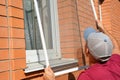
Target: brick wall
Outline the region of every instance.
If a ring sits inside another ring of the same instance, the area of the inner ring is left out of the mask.
[[[0,1],[0,9],[2,9],[2,11],[0,13],[0,22],[3,24],[0,24],[1,31],[0,36],[0,44],[1,42],[0,48],[1,48],[0,50],[0,64],[3,66],[0,66],[1,71],[0,74],[0,79],[5,80],[13,80],[28,79],[35,80],[39,79],[42,80],[42,71],[40,72],[36,72],[28,74],[24,74],[23,68],[24,69],[26,66],[25,57],[25,49],[24,30],[24,26],[23,9],[22,0],[4,0]],[[80,42],[81,40],[80,36],[83,37],[81,34],[83,34],[83,31],[85,27],[90,25],[93,26],[94,24],[93,17],[89,2],[81,0],[79,0],[76,4],[76,0],[58,0],[59,22],[60,29],[60,39],[62,56],[66,58],[79,58],[80,65],[81,63],[82,65],[81,50],[81,46],[82,46]],[[70,78],[68,77],[69,75],[68,74],[61,76],[60,76],[55,79],[60,80],[64,78]],[[75,72],[73,73],[76,79],[77,79],[78,76],[80,72]],[[80,51],[79,53],[78,55],[78,51]],[[5,56],[3,57],[1,57],[1,56]],[[87,4],[86,6],[84,5]],[[93,22],[90,21],[92,20]],[[90,15],[90,19],[89,17]],[[80,26],[79,24],[80,22]],[[88,12],[89,11],[91,12]],[[81,13],[82,12],[84,13]],[[92,14],[89,14],[90,13]],[[83,39],[82,40],[83,42]]]
[[[26,66],[25,46],[24,31],[24,24],[23,5],[22,0],[0,0],[0,46],[0,79],[3,80],[18,80],[22,79],[39,80],[43,80],[42,76],[43,72],[44,71],[39,71],[27,74],[26,73],[25,75],[23,70]],[[83,38],[83,32],[86,27],[91,26],[95,27],[95,22],[94,17],[91,6],[90,1],[91,0],[58,0],[58,14],[59,20],[60,40],[62,57],[69,58],[77,58],[79,61],[80,65],[82,65],[82,45],[84,48],[84,44],[85,42]],[[105,0],[102,5],[102,15],[103,23],[106,29],[107,30],[114,35],[119,43],[120,45],[120,38],[119,40],[120,31],[119,25],[120,27],[120,15],[119,17],[120,11],[120,1],[118,0]],[[62,75],[58,77],[56,77],[56,80],[65,80],[69,79],[69,74],[65,74],[67,75]],[[98,4],[97,0],[94,0],[96,9],[99,18]],[[77,79],[78,76],[81,71],[78,71],[73,73],[74,77]],[[87,60],[87,64],[88,62],[88,58],[86,58]],[[82,44],[81,42],[82,40]]]
[[[22,0],[1,0],[0,3],[0,10],[1,8],[0,17],[0,23],[3,23],[1,24],[0,25],[0,32],[1,30],[0,37],[0,44],[1,42],[0,49],[0,79],[3,80],[13,80],[28,79],[35,80],[39,79],[42,80],[42,75],[43,71],[34,72],[32,73],[26,74],[25,75],[23,70],[26,66],[25,54],[25,47],[24,30],[24,24],[23,7]],[[75,4],[71,3],[73,2],[69,0],[65,0],[68,2],[63,4],[65,7],[67,3],[68,4],[73,5],[69,8],[70,7],[66,7],[65,11],[68,10],[67,12],[73,12],[69,14],[69,15],[68,19],[70,18],[70,20],[66,20],[65,21],[63,17],[63,24],[60,20],[60,25],[65,24],[69,26],[69,24],[72,26],[68,31],[66,27],[65,31],[63,28],[63,32],[66,31],[66,35],[68,35],[66,39],[66,41],[70,39],[68,38],[71,38],[71,41],[65,42],[64,41],[62,42],[66,44],[63,44],[61,43],[63,54],[63,57],[76,57],[77,49],[78,49],[80,45],[78,45],[79,43],[79,39],[78,34],[79,34],[77,29],[78,29],[76,21],[76,15],[73,13],[77,12],[74,10],[75,6]],[[78,72],[73,73],[77,76],[80,73]],[[64,55],[64,51],[70,55]],[[64,34],[61,29],[60,28],[61,34]],[[61,77],[57,77],[58,80],[62,78]],[[63,75],[66,77],[69,75]],[[68,14],[63,15],[63,16],[68,15]],[[73,14],[75,17],[75,18],[73,18]],[[62,16],[60,17],[62,20]],[[64,49],[63,48],[66,48],[66,50]],[[65,27],[66,26],[62,27],[65,28]],[[74,28],[72,28],[73,27],[74,25]],[[72,34],[67,34],[70,33]],[[65,35],[64,38],[66,37]],[[60,39],[63,40],[65,39]],[[70,31],[72,32],[69,32]],[[69,51],[70,50],[72,51]]]
[[[76,9],[75,0],[58,0],[58,7],[59,21],[59,25],[60,29],[59,27],[60,32],[60,36],[61,50],[62,56],[66,58],[71,58],[69,57],[74,58],[75,58],[77,54],[76,55],[78,48],[79,50],[80,45],[79,30],[77,25],[78,25],[76,13]]]
[[[80,33],[81,35],[83,50],[85,46],[85,42],[83,36],[83,31],[86,29],[84,28],[91,27],[97,28],[95,26],[95,21],[92,9],[91,5],[90,0],[78,0],[78,12],[79,18],[78,16],[79,20],[79,25],[80,23],[79,27]],[[89,64],[89,60],[87,56],[85,55],[86,60],[86,64]],[[85,54],[85,53],[84,52],[84,54]]]
[[[102,5],[102,12],[103,22],[102,20],[104,27],[105,25],[105,29],[112,34],[117,41],[119,46],[120,44],[120,38],[119,40],[120,32],[120,26],[119,28],[120,24],[119,21],[120,23],[120,15],[119,17],[120,11],[120,1],[118,0],[105,0]],[[115,51],[116,52],[118,52],[117,48]]]
[[[120,15],[119,17],[120,11],[120,0],[115,0],[111,2],[111,27],[112,31],[111,29],[113,35],[116,39],[117,40],[119,45],[120,45],[120,36],[119,38],[120,34]],[[118,52],[117,50],[116,52]]]
[[[8,42],[8,33],[7,20],[6,5],[5,0],[1,0],[0,3],[0,10],[1,8],[0,15],[0,45],[1,43],[0,48],[0,79],[7,80],[8,80],[10,75],[9,74],[10,70],[9,72],[9,61],[10,63],[9,57]]]
[[[25,49],[24,32],[24,24],[23,13],[22,0],[0,0],[0,11],[1,9],[0,14],[0,45],[1,43],[0,48],[0,79],[3,80],[17,80],[17,77],[15,76],[15,72],[21,70],[26,67],[25,56]]]
[[[58,0],[58,11],[59,19],[60,35],[61,51],[63,57],[68,58],[78,58],[78,59],[81,65],[82,63],[82,49],[84,46],[84,42],[83,38],[80,37],[83,37],[83,31],[86,27],[91,26],[95,27],[95,23],[94,18],[91,7],[90,2],[89,0],[84,0],[86,1],[82,0]],[[81,42],[82,40],[82,44]]]

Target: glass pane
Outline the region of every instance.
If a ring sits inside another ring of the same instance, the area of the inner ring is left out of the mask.
[[[25,27],[26,45],[26,49],[28,50],[39,49],[43,49],[42,47],[40,33],[37,21],[37,18],[35,12],[33,0],[24,0],[24,11]],[[42,24],[45,37],[47,49],[51,49],[53,48],[52,35],[51,23],[50,10],[49,8],[50,6],[48,1],[50,0],[38,0],[38,2],[40,13]]]
[[[50,14],[51,16],[50,11],[50,4],[49,0],[38,0],[38,4],[39,6],[40,12],[42,23],[42,24],[44,27],[43,26],[45,36],[46,44],[48,49],[52,49],[53,46],[52,43],[53,45],[52,40],[52,30],[51,32],[52,28],[51,25],[52,27],[51,22],[51,18]]]

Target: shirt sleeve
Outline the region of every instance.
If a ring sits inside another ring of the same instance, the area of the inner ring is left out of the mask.
[[[80,74],[77,80],[91,80],[93,79],[89,79],[91,78],[84,72]]]

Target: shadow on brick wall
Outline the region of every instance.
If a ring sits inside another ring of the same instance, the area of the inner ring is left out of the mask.
[[[74,75],[71,73],[69,73],[68,76],[68,80],[76,80]]]
[[[99,0],[99,4],[102,4],[104,1],[105,0]]]

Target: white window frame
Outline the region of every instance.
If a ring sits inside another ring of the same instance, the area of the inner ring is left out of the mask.
[[[53,49],[47,49],[49,59],[56,59],[61,58],[60,45],[59,32],[58,17],[57,2],[57,0],[50,0],[50,12],[52,19],[51,17],[52,31],[52,35],[53,45]],[[42,50],[26,50],[26,62],[29,63],[33,62],[44,61],[45,60],[44,51]]]
[[[53,46],[53,50],[48,49],[50,50],[48,50],[48,54],[50,65],[51,67],[56,69],[57,73],[54,74],[56,75],[60,75],[65,73],[62,73],[65,72],[69,73],[67,72],[70,72],[78,70],[78,63],[77,65],[78,60],[76,59],[68,58],[70,59],[63,58],[61,57],[60,44],[59,30],[58,15],[57,0],[49,0],[50,2],[50,12],[52,19],[51,17],[52,21],[51,19],[52,29],[52,34]],[[45,65],[45,58],[44,51],[42,50],[26,50],[26,57],[27,67],[25,69],[25,73],[29,73],[35,71],[41,70],[44,69]],[[66,70],[66,68],[70,70],[68,71],[67,71]],[[61,72],[59,72],[61,69],[63,72]],[[35,53],[38,51],[39,54]],[[64,71],[63,70],[65,70],[65,71]]]

